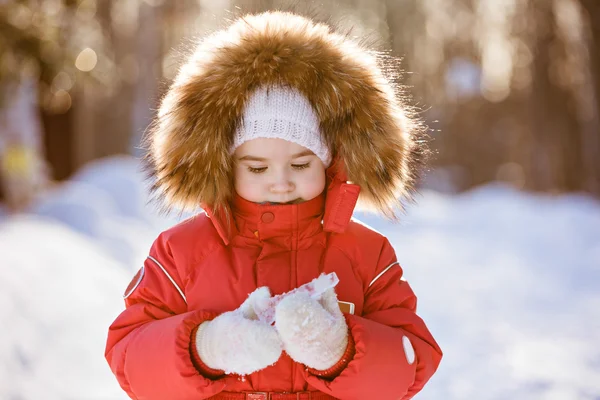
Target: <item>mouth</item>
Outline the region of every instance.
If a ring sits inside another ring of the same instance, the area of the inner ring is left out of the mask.
[[[291,201],[285,202],[272,202],[272,204],[286,205],[297,204],[302,202],[303,200],[301,198],[297,198],[297,199]]]

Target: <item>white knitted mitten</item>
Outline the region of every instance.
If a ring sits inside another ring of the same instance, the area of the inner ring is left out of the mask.
[[[226,374],[233,373],[243,375],[250,374],[275,363],[280,357],[282,350],[282,343],[275,328],[258,320],[254,308],[254,303],[257,299],[271,297],[268,287],[262,287],[255,290],[239,308],[233,311],[222,314],[211,321],[207,321],[201,324],[196,333],[196,343],[198,355],[207,366],[214,369],[224,370]]]
[[[339,308],[337,298],[334,289],[328,289],[319,300],[312,299],[307,293],[296,293],[285,298],[276,306],[276,328],[281,338],[285,350],[292,359],[309,367],[318,370],[327,370],[336,364],[344,354],[348,343],[348,328],[343,315]]]

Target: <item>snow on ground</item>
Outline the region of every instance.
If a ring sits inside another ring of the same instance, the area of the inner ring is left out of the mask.
[[[440,369],[417,398],[428,399],[600,399],[600,269],[600,203],[584,196],[528,196],[502,186],[491,185],[454,197],[426,190],[398,225],[358,213],[356,217],[390,237],[408,279],[419,298],[419,310],[445,353]],[[157,217],[146,203],[147,196],[135,160],[128,158],[115,158],[88,166],[68,183],[57,188],[32,209],[32,215],[4,218],[0,223],[0,251],[6,261],[0,271],[0,327],[0,398],[9,400],[50,399],[106,400],[125,399],[103,358],[106,329],[123,307],[121,294],[158,233],[177,220]]]
[[[404,221],[398,226],[363,218],[368,223],[390,237],[408,279],[419,298],[419,310],[445,353],[440,369],[422,393],[423,399],[600,399],[600,253],[600,203],[583,196],[552,197],[525,195],[501,186],[491,185],[459,196],[449,197],[431,192],[424,193],[416,207],[411,207]]]
[[[136,270],[146,257],[149,248],[157,233],[178,222],[178,218],[159,216],[156,211],[157,206],[148,200],[148,189],[138,162],[132,157],[123,156],[110,158],[109,161],[99,161],[89,164],[75,175],[72,180],[56,187],[33,206],[31,212],[35,214],[52,218],[95,240],[106,252],[124,264]]]
[[[13,217],[0,225],[0,252],[4,261],[0,272],[0,368],[0,398],[4,400],[32,400],[37,399],[60,400],[72,399],[91,400],[126,399],[103,359],[103,350],[107,328],[123,305],[122,297],[123,286],[130,278],[130,273],[115,260],[104,254],[101,246],[67,227],[37,216]]]

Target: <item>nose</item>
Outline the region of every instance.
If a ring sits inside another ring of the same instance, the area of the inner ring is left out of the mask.
[[[295,184],[290,180],[288,174],[285,172],[279,172],[275,177],[270,187],[270,192],[280,194],[292,192],[295,188]]]

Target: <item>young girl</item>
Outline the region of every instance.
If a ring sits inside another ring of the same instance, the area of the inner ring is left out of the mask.
[[[182,69],[164,99],[149,140],[157,191],[171,204],[186,207],[201,207],[206,211],[160,234],[143,266],[125,292],[126,308],[110,327],[105,357],[122,387],[132,399],[164,400],[221,399],[235,400],[304,399],[408,399],[414,396],[434,373],[441,359],[441,351],[416,311],[416,300],[387,238],[350,218],[357,202],[392,218],[399,198],[410,193],[415,174],[414,165],[422,151],[416,137],[415,123],[405,115],[389,82],[383,76],[374,55],[327,26],[290,13],[270,12],[238,19],[228,28],[205,38]],[[276,303],[273,325],[257,317],[258,305],[333,271],[340,282],[316,299],[298,290]]]

